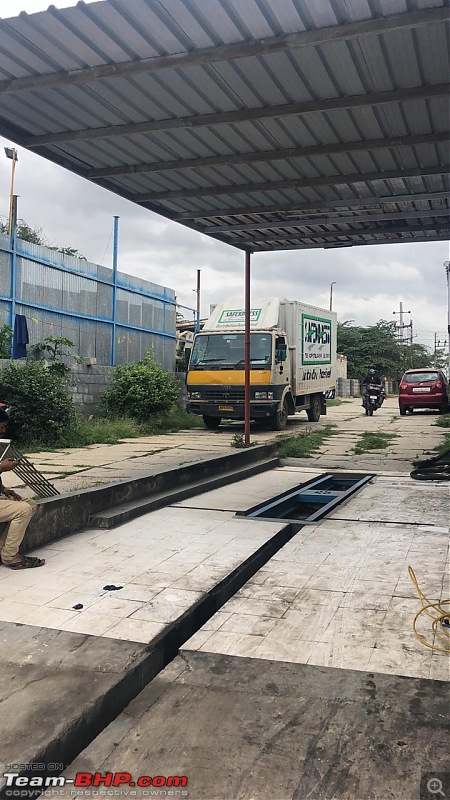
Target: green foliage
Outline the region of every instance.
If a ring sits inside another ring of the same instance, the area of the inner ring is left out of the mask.
[[[9,359],[11,356],[11,350],[13,334],[13,330],[10,325],[5,324],[0,327],[0,358],[5,359]]]
[[[179,398],[178,387],[172,375],[152,360],[151,356],[147,355],[144,361],[120,365],[114,369],[111,388],[107,389],[102,398],[101,408],[109,416],[128,416],[141,422],[148,422],[152,416],[161,412],[168,413],[177,402]]]
[[[194,414],[189,414],[185,411],[177,406],[173,406],[168,412],[155,414],[146,422],[141,427],[142,431],[141,435],[155,435],[180,431],[181,430],[197,428],[204,429],[203,421],[200,417]]]
[[[62,362],[62,357],[69,357],[74,359],[76,363],[82,364],[85,360],[77,355],[74,349],[74,343],[69,339],[65,337],[58,337],[50,336],[45,338],[42,342],[37,343],[30,348],[30,350],[39,353],[43,351],[50,362],[49,369],[55,373],[63,377],[71,370],[66,364]]]
[[[89,419],[77,417],[72,424],[60,437],[58,442],[58,446],[63,447],[72,447],[76,448],[89,446],[95,444],[116,444],[125,439],[136,438],[143,435],[143,431],[137,422],[129,418],[119,418],[115,419],[94,417]]]
[[[438,417],[435,423],[435,425],[440,426],[438,427],[450,428],[450,414],[443,414]]]
[[[395,322],[380,321],[375,325],[366,327],[354,326],[348,321],[338,324],[337,350],[348,357],[348,377],[361,380],[371,367],[375,368],[382,376],[400,377],[404,370],[412,368],[421,368],[433,366],[435,362],[435,356],[424,346],[420,344],[401,344],[398,340]]]
[[[22,240],[38,245],[45,245],[45,240],[42,234],[42,228],[31,228],[24,220],[19,220],[16,227],[16,236]]]
[[[246,443],[243,433],[238,432],[233,435],[231,442],[231,446],[238,449],[252,447],[258,444],[258,442],[254,442]]]
[[[14,438],[23,443],[38,441],[45,443],[57,443],[75,419],[74,404],[65,381],[59,376],[48,369],[40,362],[29,361],[19,364],[13,361],[0,369],[0,397],[12,406],[11,417],[15,434]]]
[[[397,434],[380,432],[375,431],[373,432],[364,432],[359,439],[355,446],[354,451],[357,455],[369,450],[380,449],[384,449],[388,447],[390,442],[397,437]]]
[[[327,425],[322,428],[315,429],[312,433],[308,427],[299,434],[295,436],[282,436],[278,437],[278,454],[280,458],[307,458],[318,449],[326,439],[336,434],[335,425]]]
[[[445,432],[444,437],[442,441],[438,446],[434,448],[434,452],[435,451],[439,453],[443,453],[449,450],[450,450],[450,430],[449,432]]]
[[[16,227],[16,236],[23,241],[26,241],[37,245],[50,247],[49,249],[56,251],[65,255],[73,256],[81,259],[86,260],[85,256],[80,253],[77,249],[70,247],[66,247],[50,246],[40,227],[33,228],[23,220],[18,220]],[[0,222],[0,233],[8,234],[8,223],[4,223]]]

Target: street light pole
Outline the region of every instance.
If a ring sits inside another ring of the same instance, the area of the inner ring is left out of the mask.
[[[11,236],[13,229],[14,205],[14,188],[15,170],[16,164],[18,160],[17,150],[14,148],[10,148],[6,147],[4,148],[6,157],[12,160],[10,193],[9,210],[8,235]]]
[[[330,285],[330,311],[332,311],[333,297],[333,286],[336,285],[336,282],[332,282]]]

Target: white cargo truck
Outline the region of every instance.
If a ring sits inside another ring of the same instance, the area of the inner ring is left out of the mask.
[[[288,415],[305,409],[310,421],[317,421],[326,411],[326,394],[335,390],[336,372],[336,347],[337,329],[336,314],[301,302],[275,298],[254,300],[251,307],[250,382],[250,418],[256,420],[266,420],[275,431],[286,428]],[[195,337],[187,375],[188,411],[203,416],[206,428],[218,428],[222,419],[244,420],[244,308],[242,302],[229,301],[215,307],[203,328]]]

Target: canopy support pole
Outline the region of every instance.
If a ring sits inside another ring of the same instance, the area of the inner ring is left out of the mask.
[[[251,262],[251,251],[245,251],[245,349],[244,354],[245,368],[245,374],[244,415],[245,424],[244,429],[244,440],[246,446],[250,445],[250,300]]]

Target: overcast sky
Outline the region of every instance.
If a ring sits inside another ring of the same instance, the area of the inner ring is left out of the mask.
[[[19,217],[42,229],[51,244],[75,247],[91,261],[107,265],[111,264],[112,216],[120,215],[119,270],[174,288],[180,303],[195,307],[196,268],[202,269],[202,316],[207,315],[210,304],[225,298],[243,295],[243,253],[164,219],[82,179],[34,154],[20,148],[15,190],[19,197]],[[443,262],[449,258],[448,242],[438,242],[345,248],[340,250],[308,250],[255,255],[253,259],[252,297],[282,296],[328,307],[330,282],[335,281],[333,306],[340,320],[352,320],[361,325],[372,324],[381,318],[391,320],[402,299],[405,311],[411,311],[417,340],[431,347],[436,330],[442,342],[446,338],[447,318],[447,289]],[[0,0],[0,18],[14,15],[23,10],[30,13],[46,9],[50,3],[40,0]],[[0,217],[7,219],[10,167],[11,163],[0,152]],[[73,0],[54,0],[53,5],[59,8],[74,5]],[[13,143],[0,138],[1,147]]]

